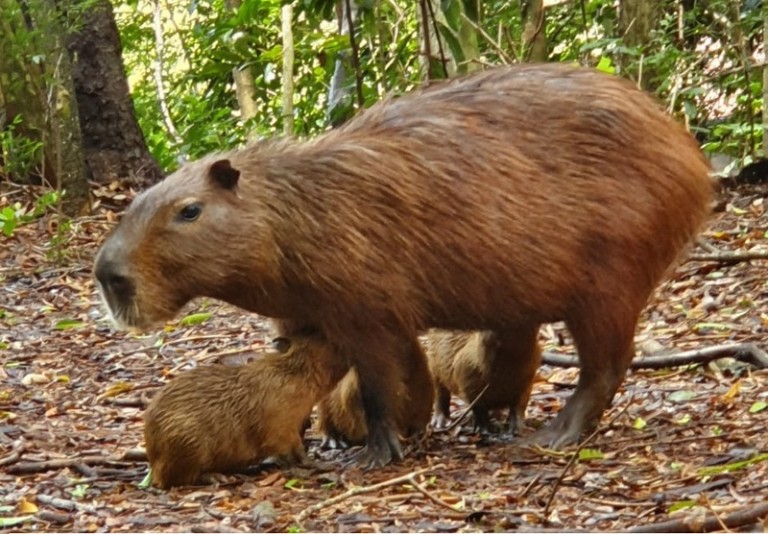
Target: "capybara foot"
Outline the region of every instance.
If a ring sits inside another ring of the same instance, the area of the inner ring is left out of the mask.
[[[451,423],[450,417],[438,412],[433,415],[431,420],[431,424],[434,429],[443,429],[448,427]]]
[[[365,469],[369,469],[386,466],[394,459],[399,460],[403,459],[403,451],[396,432],[390,427],[386,425],[379,425],[372,428],[368,435],[367,444],[363,449],[351,457],[346,464],[345,467],[359,466]]]
[[[229,480],[227,476],[223,474],[219,473],[206,473],[202,474],[196,484],[203,485],[210,485],[223,484],[228,482]]]
[[[581,437],[589,431],[594,429],[587,428],[583,429],[581,426],[573,424],[563,424],[559,415],[554,421],[534,433],[520,442],[524,444],[538,445],[554,449],[559,449],[578,443]]]

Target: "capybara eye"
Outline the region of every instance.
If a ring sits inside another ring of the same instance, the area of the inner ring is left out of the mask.
[[[179,215],[182,220],[187,221],[193,221],[198,218],[202,211],[202,207],[197,203],[193,203],[183,207],[181,210]]]
[[[291,346],[291,342],[288,338],[284,337],[278,337],[273,339],[271,345],[274,350],[281,353],[287,353]]]

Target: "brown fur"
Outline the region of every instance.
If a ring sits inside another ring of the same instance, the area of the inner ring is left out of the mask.
[[[324,444],[334,447],[338,446],[363,444],[367,437],[367,429],[359,386],[359,377],[353,367],[330,394],[318,404],[318,427],[324,435]],[[422,353],[407,359],[405,373],[406,379],[399,382],[399,388],[395,395],[397,399],[396,423],[399,434],[405,438],[419,434],[424,430],[430,419],[434,395],[432,377],[420,347],[416,341],[414,350]]]
[[[311,337],[289,339],[290,345],[285,352],[270,352],[262,354],[246,365],[234,367],[217,364],[194,369],[180,375],[168,383],[151,402],[145,413],[145,443],[154,483],[162,488],[195,483],[204,473],[237,471],[271,456],[276,457],[288,464],[307,461],[300,431],[315,402],[331,390],[348,369],[323,340]]]
[[[473,74],[377,104],[339,128],[308,142],[284,140],[259,143],[241,150],[211,155],[185,166],[135,200],[98,255],[94,270],[111,311],[121,324],[143,329],[174,316],[187,301],[198,296],[218,298],[254,312],[315,326],[356,366],[369,433],[365,461],[380,465],[401,453],[394,419],[397,385],[416,334],[430,327],[503,333],[563,319],[574,337],[581,364],[580,382],[568,403],[536,439],[556,446],[573,440],[596,425],[620,385],[632,357],[635,325],[647,298],[707,217],[712,191],[708,165],[691,136],[632,83],[606,74],[569,65],[508,66]],[[501,347],[499,358],[514,358]]]
[[[435,426],[443,426],[450,419],[450,398],[451,392],[471,404],[479,396],[472,409],[476,427],[483,430],[490,430],[489,410],[509,408],[507,423],[510,433],[516,433],[524,424],[526,408],[535,376],[541,360],[541,353],[536,338],[537,330],[533,329],[509,337],[505,352],[515,357],[500,357],[499,349],[504,347],[504,341],[492,331],[461,332],[432,329],[428,334],[426,342],[429,367],[435,381]]]

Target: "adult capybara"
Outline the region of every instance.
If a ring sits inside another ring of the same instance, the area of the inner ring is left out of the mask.
[[[487,431],[491,429],[489,410],[508,408],[507,425],[510,433],[516,433],[524,423],[526,408],[535,376],[541,360],[541,354],[535,330],[524,330],[517,335],[507,331],[506,358],[497,351],[502,344],[498,334],[492,331],[461,332],[433,329],[428,332],[426,340],[426,352],[435,385],[435,427],[445,426],[450,418],[450,403],[451,393],[460,397],[467,403],[475,402],[472,408],[476,428]]]
[[[276,338],[273,350],[265,351],[248,364],[235,367],[217,364],[193,369],[171,380],[152,400],[145,413],[145,437],[147,456],[151,466],[153,483],[163,488],[194,483],[206,472],[230,472],[247,467],[268,457],[276,457],[284,463],[308,463],[302,439],[302,426],[317,401],[328,394],[350,368],[322,339],[312,337]]]
[[[186,165],[135,199],[95,260],[95,274],[113,318],[125,327],[146,328],[173,317],[187,301],[198,296],[218,298],[254,312],[317,327],[357,369],[368,431],[367,445],[357,460],[370,465],[383,464],[402,454],[395,422],[397,384],[416,334],[429,328],[534,333],[542,322],[565,320],[575,341],[582,369],[576,390],[558,416],[534,436],[534,440],[559,447],[595,426],[621,383],[631,358],[636,321],[651,292],[707,217],[712,191],[708,166],[693,138],[649,97],[625,79],[573,65],[535,64],[491,69],[383,101],[338,128],[310,141],[278,140],[258,143],[241,150],[211,155]],[[515,357],[502,343],[498,357]]]
[[[318,404],[318,426],[323,436],[323,445],[332,448],[363,444],[368,434],[357,372],[353,367],[331,393]],[[397,429],[400,435],[405,438],[416,435],[423,431],[430,420],[434,395],[433,381],[420,345],[414,340],[414,356],[406,359],[403,379],[397,384],[398,388],[395,394],[397,404],[394,415]]]

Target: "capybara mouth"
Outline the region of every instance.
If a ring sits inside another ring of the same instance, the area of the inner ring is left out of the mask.
[[[135,298],[121,299],[103,288],[101,284],[97,284],[101,301],[104,309],[113,327],[119,330],[128,331],[136,331],[140,332],[148,330],[162,321],[149,319],[140,313],[138,304]]]

